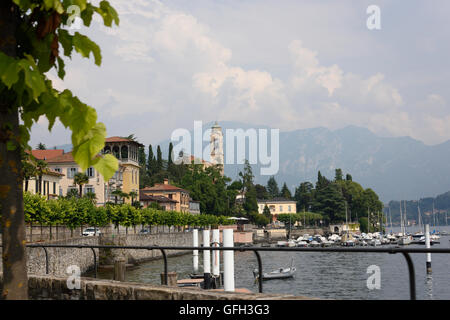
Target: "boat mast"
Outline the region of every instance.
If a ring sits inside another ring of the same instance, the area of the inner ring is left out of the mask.
[[[369,207],[368,208],[368,228],[367,233],[371,232],[370,231],[370,220]]]
[[[420,198],[418,201],[418,213],[419,229],[421,231],[423,231],[422,228],[421,216],[420,207]]]
[[[403,219],[402,212],[402,208],[401,201],[403,200],[400,200],[399,211],[400,209],[400,224],[401,232],[403,235]]]
[[[390,208],[390,204],[388,207],[389,211],[390,224],[391,234],[392,232],[392,216]]]
[[[406,200],[404,200],[404,217],[405,221],[404,225],[405,229],[405,235],[406,233],[408,224],[407,211]]]

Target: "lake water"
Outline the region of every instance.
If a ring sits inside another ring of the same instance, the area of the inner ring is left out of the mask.
[[[405,258],[400,254],[376,253],[340,253],[328,252],[324,253],[312,252],[284,253],[280,252],[260,252],[264,273],[280,267],[289,265],[292,257],[297,271],[293,279],[263,281],[263,292],[268,293],[283,293],[331,299],[409,299],[409,274]],[[415,266],[417,299],[450,299],[450,254],[432,254],[432,275],[426,275],[426,254],[411,254]],[[256,255],[252,252],[235,252],[235,269],[236,287],[249,289],[258,293],[258,286],[254,279],[252,270],[257,267]],[[160,284],[160,274],[163,270],[163,260],[158,260],[139,265],[138,269],[127,271],[126,280],[147,283]],[[188,278],[192,270],[192,255],[167,258],[169,271],[176,271],[179,279]],[[373,273],[367,273],[367,268],[372,265],[380,267],[381,277],[381,289],[368,289],[367,280]],[[450,236],[441,236],[440,244],[434,244],[431,248],[450,248]],[[111,278],[112,274],[108,272],[99,273],[100,278]],[[450,232],[450,227],[439,227],[438,230]],[[200,252],[199,257],[199,267],[203,266]],[[425,247],[422,245],[410,245],[409,247]],[[415,232],[411,227],[408,232]],[[394,233],[399,230],[394,227]]]

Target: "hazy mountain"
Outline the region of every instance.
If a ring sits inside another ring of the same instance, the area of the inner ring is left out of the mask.
[[[450,141],[438,145],[428,146],[422,142],[408,137],[381,137],[364,128],[353,126],[349,126],[342,129],[334,130],[323,128],[304,129],[286,132],[280,132],[279,138],[280,144],[279,170],[275,177],[280,187],[285,181],[292,191],[303,181],[316,182],[318,169],[328,178],[334,178],[334,172],[335,168],[341,168],[345,174],[350,173],[354,180],[362,184],[365,188],[370,187],[378,193],[382,201],[387,202],[393,199],[416,199],[440,194],[450,189]],[[226,145],[226,129],[269,128],[267,127],[224,121],[219,123],[222,127],[224,135],[224,144]],[[237,175],[244,165],[225,165],[225,174],[233,179],[237,179]],[[260,165],[253,165],[253,172],[257,183],[266,184],[269,176],[260,176]],[[164,159],[167,155],[169,139],[160,143]],[[212,123],[204,124],[204,130],[211,127]]]

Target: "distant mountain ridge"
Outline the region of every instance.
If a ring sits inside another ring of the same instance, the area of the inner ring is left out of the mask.
[[[285,181],[292,192],[303,181],[316,182],[318,170],[329,179],[334,178],[335,168],[341,168],[345,174],[350,173],[355,181],[359,182],[365,188],[372,188],[385,203],[391,200],[410,199],[416,199],[438,195],[450,189],[450,141],[431,146],[426,145],[422,142],[409,137],[380,137],[364,127],[348,126],[342,129],[332,130],[322,127],[280,132],[279,170],[275,177],[280,187]],[[226,129],[270,128],[266,126],[258,126],[236,122],[220,121],[225,136]],[[238,173],[244,165],[225,165],[225,174],[233,179],[237,178]],[[252,165],[256,183],[266,184],[269,176],[260,176],[260,165]],[[169,139],[160,143],[164,158],[167,157]],[[212,122],[204,124],[204,130],[211,127]]]

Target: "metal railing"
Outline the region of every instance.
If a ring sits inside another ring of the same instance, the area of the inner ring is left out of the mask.
[[[94,249],[118,249],[157,250],[161,251],[164,262],[164,284],[167,285],[168,275],[168,264],[166,250],[184,250],[188,251],[197,250],[202,251],[206,250],[215,251],[225,251],[227,250],[245,252],[243,251],[253,251],[257,259],[259,276],[258,283],[259,293],[263,293],[262,261],[259,252],[264,251],[297,252],[350,252],[385,253],[394,254],[401,253],[404,257],[406,261],[409,273],[410,300],[416,300],[416,290],[414,264],[409,253],[431,253],[435,254],[444,253],[450,253],[450,249],[444,248],[409,248],[391,247],[387,248],[331,247],[256,247],[249,246],[231,247],[215,247],[212,242],[210,247],[164,246],[127,246],[105,245],[72,245],[50,244],[27,244],[26,246],[32,248],[41,248],[45,251],[46,265],[46,274],[49,274],[49,260],[47,248],[76,248],[81,249],[86,248],[92,250],[94,259],[94,277],[97,278],[97,256]]]

